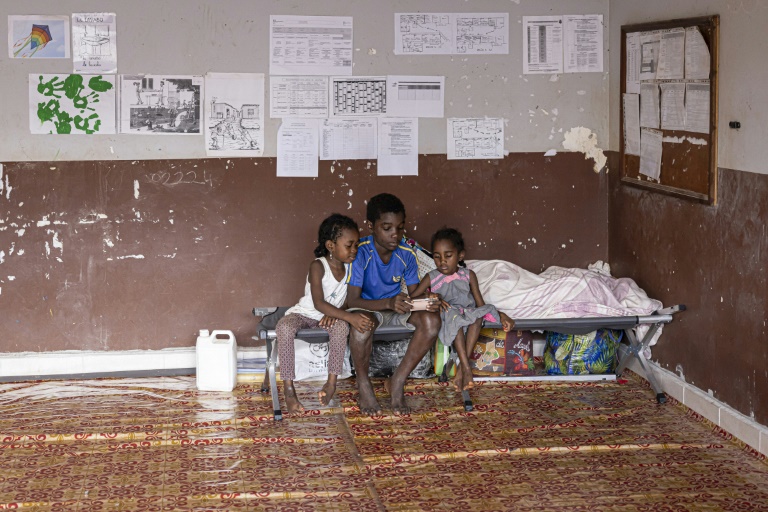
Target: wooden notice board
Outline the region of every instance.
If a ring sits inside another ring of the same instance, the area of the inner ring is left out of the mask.
[[[621,63],[621,183],[713,205],[717,202],[717,126],[719,15],[622,26]],[[640,104],[652,106],[654,93],[660,107],[658,126],[653,126],[653,109],[639,107],[640,130],[631,118]],[[680,33],[685,31],[684,44],[692,54],[683,50],[684,74],[681,79],[675,70],[679,68]],[[640,172],[642,163],[644,171],[657,168],[653,162],[658,162],[658,140],[661,139],[660,174],[655,178]],[[709,73],[703,65],[707,56],[702,50],[702,38],[709,53]],[[709,89],[709,113],[706,112],[706,93]],[[637,134],[639,130],[644,143],[638,145]],[[684,115],[680,117],[678,107],[682,101]]]

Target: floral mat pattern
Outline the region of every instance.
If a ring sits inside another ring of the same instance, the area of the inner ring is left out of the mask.
[[[198,392],[193,377],[0,383],[0,509],[80,511],[271,510],[768,510],[768,462],[748,447],[673,400],[659,406],[650,388],[639,377],[629,373],[626,380],[604,383],[483,382],[472,391],[476,410],[465,413],[459,393],[435,380],[410,381],[406,393],[415,413],[397,417],[386,408],[380,416],[366,417],[357,411],[354,379],[340,381],[334,407],[308,411],[274,423],[270,397],[259,392],[260,382],[240,383],[233,393]],[[306,408],[317,407],[316,383],[300,383],[299,392]],[[389,402],[381,381],[375,381],[381,404]]]

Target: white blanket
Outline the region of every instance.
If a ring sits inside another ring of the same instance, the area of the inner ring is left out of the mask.
[[[477,274],[481,294],[486,302],[494,305],[512,318],[525,319],[570,318],[647,315],[663,307],[661,302],[650,298],[631,278],[614,278],[597,266],[598,271],[575,268],[550,267],[540,274],[531,273],[514,264],[500,260],[467,260],[467,266]],[[642,337],[649,327],[645,324],[637,329],[637,335]],[[661,333],[660,328],[651,344],[655,344]]]

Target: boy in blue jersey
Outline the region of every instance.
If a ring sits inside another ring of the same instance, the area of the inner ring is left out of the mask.
[[[381,410],[368,376],[373,331],[380,325],[411,325],[415,330],[405,355],[390,379],[391,406],[395,413],[406,414],[411,412],[404,398],[404,387],[407,377],[434,344],[440,328],[439,301],[429,305],[427,311],[411,311],[412,306],[408,295],[401,293],[400,283],[404,281],[409,292],[413,292],[419,284],[417,261],[414,251],[402,242],[405,229],[405,207],[395,195],[383,193],[371,198],[367,206],[367,224],[372,234],[360,240],[357,256],[351,267],[347,297],[348,307],[365,310],[375,325],[374,329],[364,332],[351,329],[349,343],[355,367],[359,397],[358,401],[362,414],[378,414]]]

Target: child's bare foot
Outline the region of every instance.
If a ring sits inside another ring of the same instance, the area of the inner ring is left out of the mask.
[[[363,381],[358,379],[358,405],[361,413],[368,415],[376,415],[381,413],[381,407],[378,402],[374,391],[369,380]]]
[[[458,364],[460,365],[456,365],[455,375],[452,381],[454,387],[456,392],[460,392],[463,387],[463,380],[462,376],[463,374],[462,369],[462,365]]]
[[[329,379],[324,385],[322,389],[318,393],[318,397],[322,405],[327,406],[333,398],[336,389],[335,382],[333,382]]]
[[[410,414],[411,410],[405,399],[404,392],[404,387],[405,381],[401,382],[393,377],[385,382],[385,386],[388,386],[388,390],[391,396],[391,403],[392,409],[395,414],[405,415]]]
[[[305,410],[303,406],[298,399],[293,384],[289,381],[284,382],[284,395],[286,403],[287,413],[292,414],[299,413]]]
[[[462,379],[461,382],[461,390],[467,390],[474,388],[473,374],[470,367],[466,367],[462,369],[461,375]]]

